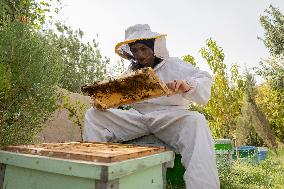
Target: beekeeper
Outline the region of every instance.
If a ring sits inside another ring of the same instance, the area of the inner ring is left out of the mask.
[[[131,61],[130,69],[134,70],[144,67],[152,67],[161,80],[167,84],[168,88],[174,92],[174,95],[155,98],[132,104],[133,109],[127,110],[123,110],[114,108],[103,111],[93,108],[86,111],[85,118],[84,135],[83,137],[85,141],[107,142],[113,142],[126,141],[152,133],[157,137],[169,145],[175,148],[182,156],[182,162],[186,170],[184,177],[187,189],[215,189],[219,188],[219,179],[215,161],[214,142],[205,117],[200,113],[186,110],[189,102],[194,102],[198,104],[205,104],[209,101],[212,83],[212,79],[208,73],[195,68],[190,64],[179,59],[180,58],[169,57],[166,45],[165,35],[150,31],[149,25],[138,24],[128,28],[125,33],[125,40],[117,44],[115,48],[115,52],[122,57]]]

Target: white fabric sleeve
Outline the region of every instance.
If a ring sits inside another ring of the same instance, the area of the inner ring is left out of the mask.
[[[208,72],[200,70],[191,66],[185,66],[187,67],[185,72],[188,72],[188,76],[185,79],[188,84],[193,88],[187,92],[183,93],[182,96],[186,99],[190,101],[192,101],[198,104],[204,105],[205,104],[209,101],[211,93],[211,88],[213,83],[212,78]],[[185,63],[188,64],[190,63]]]

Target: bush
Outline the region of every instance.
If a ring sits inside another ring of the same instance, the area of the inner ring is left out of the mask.
[[[35,134],[39,132],[41,128],[41,124],[47,120],[50,115],[56,108],[57,95],[55,87],[58,83],[59,77],[62,69],[62,59],[59,51],[55,48],[51,39],[46,33],[36,31],[27,24],[23,24],[16,22],[11,22],[8,27],[3,27],[0,33],[0,90],[0,146],[19,144],[23,144],[31,142]]]

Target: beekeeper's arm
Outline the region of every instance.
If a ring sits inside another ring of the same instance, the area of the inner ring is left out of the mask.
[[[182,62],[183,65],[180,71],[184,73],[188,76],[181,80],[175,80],[171,81],[167,84],[170,89],[177,93],[181,93],[183,97],[187,99],[188,100],[195,102],[199,104],[205,104],[209,101],[211,92],[212,82],[213,84],[212,78],[209,74],[208,72],[197,69],[188,63],[187,63]]]

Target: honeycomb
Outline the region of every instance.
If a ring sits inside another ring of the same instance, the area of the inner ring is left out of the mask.
[[[88,84],[81,87],[81,91],[86,94],[92,97],[94,101],[94,106],[99,109],[106,109],[122,105],[129,104],[137,102],[156,97],[168,95],[171,94],[165,83],[161,81],[152,68],[143,68],[115,78],[108,80],[100,81],[92,84]]]

